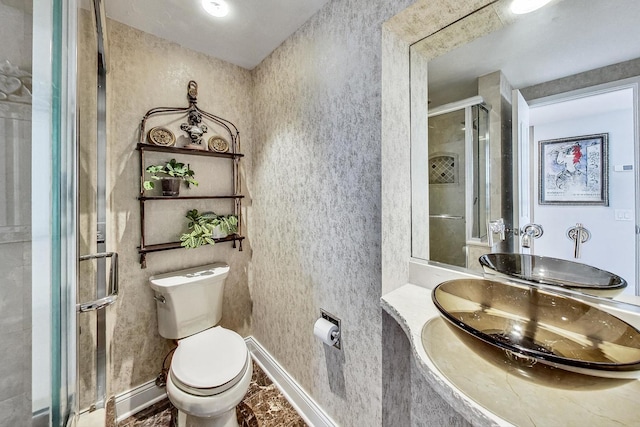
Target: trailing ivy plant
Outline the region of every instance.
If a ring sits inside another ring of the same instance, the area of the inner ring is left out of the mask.
[[[238,220],[237,216],[233,215],[218,215],[214,221],[214,226],[219,227],[221,232],[228,235],[236,233],[238,229]]]
[[[146,168],[146,172],[148,172],[153,180],[160,180],[169,177],[178,178],[183,180],[198,187],[198,182],[193,178],[195,173],[194,171],[190,169],[188,165],[178,162],[174,159],[172,159],[164,165],[152,165]],[[143,184],[144,189],[149,190],[153,189],[155,186],[153,181],[146,180]]]
[[[189,249],[196,248],[206,244],[215,245],[213,235],[214,230],[217,226],[222,233],[232,234],[237,232],[238,220],[237,216],[233,215],[218,215],[212,212],[207,212],[200,214],[196,209],[188,211],[186,217],[189,221],[187,225],[189,232],[182,234],[180,238],[181,246]]]

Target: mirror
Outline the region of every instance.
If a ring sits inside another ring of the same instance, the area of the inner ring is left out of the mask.
[[[412,256],[481,271],[477,258],[488,252],[519,252],[565,259],[587,264],[622,276],[629,284],[624,293],[638,294],[638,236],[636,232],[640,210],[636,195],[639,186],[638,87],[640,80],[640,28],[635,19],[640,13],[640,4],[632,0],[593,3],[587,9],[580,0],[556,0],[541,9],[523,16],[510,13],[508,0],[498,0],[411,46],[412,157],[412,170],[413,218],[430,217],[428,221],[414,221],[412,228]],[[433,158],[449,153],[458,155],[451,176],[458,176],[457,182],[435,183],[428,173],[435,169]],[[466,120],[466,103],[474,99],[487,110],[488,124]],[[488,129],[482,152],[468,142],[482,125]],[[443,131],[441,123],[448,114],[453,127]],[[442,134],[451,137],[445,146],[438,140]],[[454,138],[463,148],[451,148]],[[540,231],[528,224],[540,225]],[[448,108],[446,115],[438,112]]]

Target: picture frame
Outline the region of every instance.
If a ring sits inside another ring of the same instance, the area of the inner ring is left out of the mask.
[[[608,177],[609,173],[608,160],[608,133],[600,133],[580,136],[539,141],[539,205],[589,205],[608,206]]]

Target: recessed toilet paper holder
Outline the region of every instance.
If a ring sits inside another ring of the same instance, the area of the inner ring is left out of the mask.
[[[341,320],[336,316],[330,313],[323,309],[320,309],[321,315],[322,318],[334,324],[338,327],[338,330],[332,334],[332,338],[338,338],[333,346],[338,349],[341,349]]]

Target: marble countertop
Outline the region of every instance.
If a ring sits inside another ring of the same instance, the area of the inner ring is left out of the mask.
[[[640,426],[640,380],[619,380],[599,378],[567,372],[538,363],[533,368],[525,368],[507,360],[503,353],[486,344],[478,342],[452,330],[440,316],[431,299],[431,288],[407,284],[381,297],[381,305],[401,326],[409,338],[414,354],[423,374],[432,387],[457,411],[475,426],[550,426],[554,425],[571,426]]]

